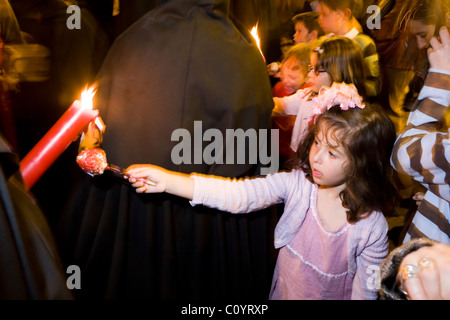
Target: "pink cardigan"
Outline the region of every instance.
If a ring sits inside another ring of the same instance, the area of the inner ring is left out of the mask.
[[[306,179],[302,170],[294,170],[289,172],[279,172],[272,175],[247,179],[232,179],[194,174],[190,177],[194,179],[194,197],[190,204],[195,205],[199,204],[233,213],[247,213],[256,211],[284,201],[285,207],[284,212],[275,229],[275,248],[281,248],[290,242],[301,227],[309,206],[309,198],[313,189],[318,187]],[[349,274],[353,277],[352,299],[376,299],[379,285],[379,265],[387,255],[388,251],[387,233],[388,229],[387,221],[381,212],[374,211],[369,215],[351,226],[349,238],[348,257]]]

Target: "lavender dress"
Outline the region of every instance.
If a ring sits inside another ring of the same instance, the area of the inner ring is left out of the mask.
[[[270,298],[274,300],[304,300],[308,299],[323,300],[329,299],[338,300],[351,298],[353,280],[348,271],[348,243],[350,224],[346,223],[336,232],[330,232],[325,229],[316,209],[317,189],[313,189],[310,199],[310,208],[298,233],[287,245],[280,249],[277,263],[274,274]]]

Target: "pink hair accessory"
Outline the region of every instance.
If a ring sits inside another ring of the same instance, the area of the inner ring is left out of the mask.
[[[363,102],[363,98],[359,95],[357,90],[354,84],[347,84],[343,82],[341,83],[333,83],[331,87],[324,87],[320,90],[319,95],[311,99],[315,102],[314,110],[314,114],[320,114],[329,109],[335,105],[339,105],[342,110],[346,110],[357,107],[362,109],[366,106]]]

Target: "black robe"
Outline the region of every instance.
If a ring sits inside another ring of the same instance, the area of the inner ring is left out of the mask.
[[[201,121],[203,132],[209,128],[218,128],[225,135],[225,129],[270,129],[270,116],[273,105],[270,83],[264,62],[248,30],[239,30],[228,17],[229,2],[222,0],[170,0],[146,14],[116,39],[107,56],[98,76],[98,89],[94,101],[106,126],[103,144],[109,162],[124,167],[137,163],[150,163],[186,173],[195,172],[231,177],[259,174],[260,165],[247,161],[243,164],[175,164],[171,155],[173,148],[181,142],[171,140],[173,130],[184,128],[194,137],[194,121]],[[122,299],[187,299],[268,298],[276,252],[273,248],[273,233],[278,211],[276,207],[245,215],[236,216],[199,206],[192,207],[187,200],[166,194],[139,195],[126,181],[107,173],[93,178],[86,175],[81,183],[74,186],[73,195],[60,221],[57,237],[63,260],[66,265],[77,264],[82,270],[82,289],[74,293],[80,298]],[[235,152],[243,152],[250,146],[246,145]],[[205,141],[202,148],[212,142]]]
[[[18,157],[12,150],[0,134],[0,137],[0,260],[0,300],[9,299],[17,300],[68,299],[73,299],[72,293],[66,285],[66,276],[54,240],[52,233],[45,217],[34,197],[24,186],[19,170]]]

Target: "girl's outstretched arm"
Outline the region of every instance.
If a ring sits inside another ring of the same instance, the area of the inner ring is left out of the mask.
[[[189,200],[193,200],[194,186],[194,181],[186,174],[170,171],[160,167],[148,164],[135,164],[137,165],[132,165],[125,170],[126,173],[130,175],[129,181],[136,190],[137,193],[156,193],[165,192],[185,198]],[[142,179],[150,179],[155,185],[146,184]]]

